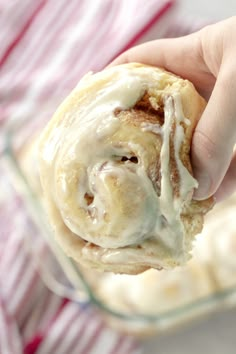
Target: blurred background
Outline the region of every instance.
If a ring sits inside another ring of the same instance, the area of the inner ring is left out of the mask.
[[[180,13],[183,15],[190,15],[193,17],[198,17],[214,19],[222,19],[235,15],[235,2],[232,0],[220,1],[222,0],[217,0],[213,2],[209,2],[209,3],[203,0],[196,1],[192,0],[181,0],[179,1]]]

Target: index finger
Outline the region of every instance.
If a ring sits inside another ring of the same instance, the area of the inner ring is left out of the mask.
[[[171,39],[162,39],[148,42],[132,48],[122,54],[113,61],[110,66],[133,62],[137,62],[160,67],[191,81],[201,91],[203,90],[204,97],[211,90],[215,82],[215,78],[209,71],[202,56],[200,31],[187,36]]]

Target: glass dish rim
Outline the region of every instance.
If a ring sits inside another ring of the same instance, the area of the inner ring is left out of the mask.
[[[103,311],[106,315],[110,315],[120,320],[142,322],[148,324],[161,324],[166,321],[172,320],[174,321],[191,315],[192,311],[201,311],[202,308],[206,306],[213,305],[225,300],[236,292],[236,285],[223,289],[218,289],[211,294],[203,296],[196,300],[163,312],[153,315],[141,314],[143,313],[135,314],[126,314],[111,308],[101,301],[94,293],[94,292],[82,273],[76,266],[74,261],[70,258],[63,253],[64,256],[74,269],[86,292],[88,299],[84,304],[88,303],[96,306],[99,310]],[[5,133],[5,140],[4,149],[1,158],[8,160],[8,166],[13,174],[24,186],[30,206],[40,212],[40,219],[46,216],[41,205],[29,183],[27,183],[27,179],[19,163],[14,150],[14,144],[15,134],[19,134],[19,131],[24,128],[24,124],[28,124],[26,120],[21,126],[17,126],[17,129],[13,129],[12,127],[8,128]],[[48,226],[48,234],[51,239],[53,239],[52,234]],[[66,276],[68,275],[62,267],[62,269]],[[211,311],[205,311],[206,314]],[[37,222],[35,227],[38,227]],[[19,190],[16,191],[21,194]],[[76,286],[71,282],[74,287]],[[78,301],[80,303],[79,298]]]

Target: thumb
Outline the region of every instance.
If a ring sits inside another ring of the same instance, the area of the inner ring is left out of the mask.
[[[236,102],[235,95],[236,91],[235,74],[225,70],[221,70],[218,77],[210,99],[204,112],[197,125],[193,136],[191,153],[192,157],[192,163],[194,175],[199,182],[199,186],[195,193],[194,198],[199,200],[204,199],[214,194],[223,180],[229,166],[233,154],[233,150],[236,139]]]

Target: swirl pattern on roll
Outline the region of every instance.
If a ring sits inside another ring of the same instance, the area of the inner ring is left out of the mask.
[[[41,180],[50,221],[55,231],[55,237],[67,254],[79,262],[103,270],[135,274],[150,268],[171,268],[185,263],[189,258],[193,236],[201,231],[204,213],[211,207],[212,200],[198,202],[192,200],[193,190],[198,186],[193,176],[189,157],[191,139],[194,128],[205,106],[205,102],[196,91],[191,83],[161,69],[139,64],[132,63],[106,69],[99,73],[86,75],[59,108],[41,136],[39,152]]]

